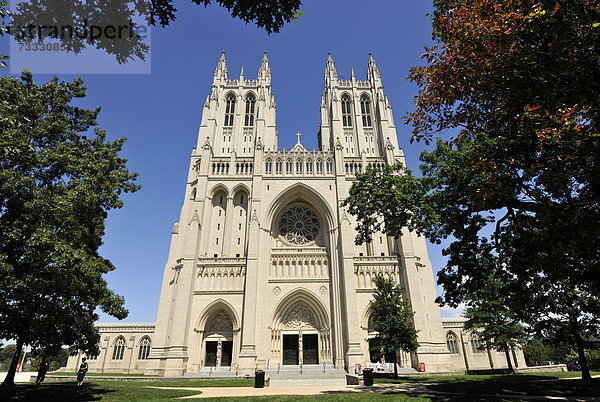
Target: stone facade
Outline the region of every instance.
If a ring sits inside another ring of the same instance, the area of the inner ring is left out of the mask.
[[[243,68],[239,78],[229,78],[224,52],[215,70],[211,90],[204,103],[197,145],[192,152],[183,206],[179,221],[173,226],[170,252],[164,273],[156,326],[151,336],[152,350],[144,362],[121,359],[121,369],[168,376],[195,375],[214,370],[228,371],[243,375],[282,365],[319,365],[353,372],[356,364],[367,365],[371,359],[366,339],[374,334],[369,321],[374,276],[383,275],[400,282],[415,312],[414,322],[421,343],[417,353],[399,355],[400,366],[408,368],[424,363],[428,372],[463,370],[466,364],[448,351],[445,331],[437,304],[434,278],[424,239],[408,231],[398,240],[378,233],[370,244],[355,246],[355,219],[340,206],[356,176],[368,166],[377,167],[405,161],[398,143],[391,105],[384,93],[380,73],[370,54],[366,80],[357,80],[353,70],[350,81],[339,79],[330,53],[325,66],[325,87],[320,103],[321,119],[318,135],[318,149],[306,149],[299,138],[291,149],[279,146],[276,119],[276,105],[271,86],[271,69],[265,52],[256,79],[245,79]],[[113,341],[103,326],[103,352]],[[108,362],[101,369],[118,371],[118,362]],[[134,353],[134,339],[125,338]]]
[[[100,355],[88,357],[89,372],[98,373],[120,373],[143,374],[145,370],[148,356],[152,346],[152,340],[154,333],[155,323],[144,322],[140,323],[133,322],[129,323],[99,323],[95,324],[101,336],[100,347]],[[60,370],[75,373],[81,363],[82,354],[69,357],[66,367]]]
[[[481,349],[476,334],[463,329],[466,319],[462,318],[443,318],[442,323],[446,338],[448,350],[450,351],[452,362],[454,367],[461,367],[467,370],[482,370],[507,368],[507,363],[505,353],[501,351]],[[526,367],[524,356],[521,349],[511,349],[509,353],[513,367],[516,369]]]

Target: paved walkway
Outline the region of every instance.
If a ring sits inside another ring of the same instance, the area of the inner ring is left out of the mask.
[[[17,372],[19,373],[15,373],[15,383],[20,382],[29,382],[32,375],[37,375],[37,372]],[[4,380],[7,374],[7,372],[0,372],[0,383]]]
[[[226,398],[237,397],[267,396],[278,395],[330,395],[355,393],[369,393],[373,392],[382,393],[422,393],[461,397],[457,394],[435,391],[427,388],[427,384],[403,383],[405,384],[376,384],[372,387],[368,387],[357,385],[335,386],[314,386],[292,387],[268,387],[262,388],[238,387],[149,387],[159,389],[176,389],[201,392],[203,393],[177,399],[185,399],[208,398],[222,397]],[[487,395],[481,394],[476,397],[486,399],[484,398],[496,399],[500,397],[508,399],[529,400],[576,401],[600,401],[600,398],[584,397],[533,396],[513,395]]]
[[[372,387],[368,387],[357,385],[329,386],[317,386],[273,387],[258,388],[246,387],[150,387],[158,389],[176,389],[192,391],[200,391],[203,393],[181,398],[180,399],[224,397],[241,397],[258,396],[281,395],[315,395],[320,394],[325,395],[330,394],[359,393],[382,392],[429,392],[423,384],[377,384]]]

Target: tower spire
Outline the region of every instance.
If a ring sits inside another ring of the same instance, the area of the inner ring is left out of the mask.
[[[337,81],[338,75],[332,57],[331,52],[328,52],[328,56],[326,64],[325,72],[325,76],[326,82]]]
[[[225,56],[225,50],[223,50],[221,56],[219,60],[216,68],[214,74],[215,79],[220,78],[226,79],[228,77],[227,66]]]
[[[377,66],[372,54],[372,52],[369,52],[369,59],[367,71],[367,77],[370,81],[372,79],[376,80],[380,80],[380,73]]]
[[[270,85],[271,72],[269,62],[267,56],[267,52],[265,49],[264,53],[258,72],[258,79],[266,85]]]

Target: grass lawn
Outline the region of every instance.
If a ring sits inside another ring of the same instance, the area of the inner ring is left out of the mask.
[[[100,373],[88,372],[85,376],[96,376],[119,377],[159,377],[154,375],[135,374],[111,373]],[[75,372],[48,372],[47,375],[56,376],[76,377],[77,373]],[[36,375],[36,372],[32,372],[32,375]]]
[[[254,379],[231,379],[219,380],[214,380],[166,381],[154,382],[110,381],[86,381],[83,386],[78,387],[75,382],[54,382],[48,381],[37,387],[33,384],[17,384],[11,392],[0,388],[0,400],[16,400],[29,401],[33,400],[48,401],[89,401],[93,400],[120,401],[151,400],[155,401],[166,400],[201,393],[198,391],[151,389],[147,386],[172,387],[248,387],[254,385]]]
[[[438,399],[432,396],[428,395],[411,396],[404,394],[393,394],[393,395],[382,393],[371,393],[369,394],[353,394],[321,395],[293,396],[295,395],[276,395],[257,397],[244,397],[243,401],[282,401],[286,402],[299,401],[311,401],[315,400],[322,401],[368,401],[391,400],[402,402],[426,402],[448,400],[446,399]],[[224,402],[226,398],[204,398],[199,401],[207,401]]]
[[[173,387],[183,387],[246,386],[253,385],[253,380],[243,380],[205,380],[178,382],[148,382],[90,381],[79,387],[74,383],[48,382],[36,387],[34,384],[17,384],[11,393],[0,388],[0,400],[29,401],[92,401],[96,400],[111,401],[137,401],[141,400],[166,401],[181,397],[199,394],[199,391],[156,389],[147,388],[148,386]],[[427,396],[412,396],[401,394],[388,395],[384,394],[333,394],[329,395],[296,396],[292,395],[254,397],[242,399],[253,401],[310,401],[314,400],[325,401],[360,401],[390,399],[402,402],[426,402],[440,399],[433,399]],[[209,398],[202,401],[224,401],[231,398]]]
[[[576,378],[582,377],[580,372],[554,372],[552,373],[526,373],[511,375],[482,375],[460,376],[429,376],[418,377],[414,376],[402,377],[396,380],[376,378],[374,383],[432,383],[426,387],[433,391],[451,392],[457,394],[474,396],[481,395],[534,395],[557,396],[583,396],[588,397],[600,395],[600,379],[595,379],[590,383],[585,383]],[[600,375],[600,372],[592,372],[592,375]],[[566,378],[574,378],[571,380],[563,380]]]
[[[244,400],[259,401],[342,401],[391,399],[399,401],[421,402],[432,401],[438,402],[447,401],[506,400],[503,395],[579,396],[587,397],[600,395],[600,379],[595,379],[590,385],[576,379],[570,380],[560,379],[576,376],[580,373],[538,373],[534,374],[460,376],[402,377],[396,380],[384,379],[375,379],[376,383],[420,383],[427,386],[427,390],[449,392],[453,394],[430,394],[425,389],[424,394],[412,394],[388,392],[382,393],[341,394],[335,393],[321,395],[301,396],[286,395],[243,398]],[[91,401],[95,400],[114,401],[137,401],[141,400],[166,401],[181,397],[194,395],[201,392],[176,389],[153,389],[148,386],[165,387],[248,387],[254,384],[254,379],[213,379],[207,380],[173,381],[86,381],[82,387],[77,387],[75,382],[47,382],[37,387],[33,384],[17,384],[12,390],[0,389],[0,400],[28,401],[32,400],[55,401]],[[226,398],[212,398],[207,400],[224,401]],[[492,399],[481,395],[496,395]]]

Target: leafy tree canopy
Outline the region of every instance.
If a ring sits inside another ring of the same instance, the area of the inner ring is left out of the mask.
[[[159,24],[164,28],[175,20],[177,11],[172,0],[116,0],[108,2],[99,0],[87,1],[75,0],[71,1],[57,0],[31,0],[20,2],[16,8],[16,12],[11,15],[10,28],[5,30],[22,43],[42,41],[49,37],[58,38],[68,51],[78,53],[88,47],[99,49],[114,56],[120,64],[136,58],[144,60],[150,51],[141,33],[130,34],[129,26],[131,20],[137,28],[144,23],[148,26],[155,26]],[[253,23],[270,34],[279,32],[284,25],[302,15],[300,11],[301,0],[192,0],[193,3],[207,7],[214,3],[227,9],[234,18],[238,18],[246,23]],[[62,27],[72,27],[77,34],[69,34],[67,29],[63,35]],[[58,27],[57,36],[52,29],[52,25]],[[38,27],[47,26],[38,32]],[[123,31],[118,26],[127,26]],[[30,25],[35,28],[30,32]],[[87,31],[82,30],[87,25]]]
[[[51,354],[58,351],[64,343],[93,354],[97,351],[98,333],[92,324],[98,319],[97,308],[119,319],[126,317],[127,311],[123,306],[124,299],[109,290],[103,275],[115,268],[111,262],[98,254],[105,228],[104,223],[108,210],[122,207],[121,193],[137,191],[140,187],[133,183],[137,174],[128,172],[125,159],[119,157],[125,138],[107,142],[105,131],[97,127],[96,119],[101,108],[89,110],[72,105],[73,100],[85,97],[85,88],[80,78],[68,83],[55,78],[42,86],[35,83],[30,72],[24,70],[21,79],[4,77],[0,79],[0,339],[16,339],[17,351],[5,382],[10,383],[22,345]]]
[[[364,241],[381,224],[388,235],[401,236],[402,226],[422,232],[432,241],[451,240],[444,252],[449,261],[438,275],[445,292],[440,301],[454,306],[473,297],[484,287],[494,266],[494,278],[509,284],[503,290],[507,307],[539,334],[566,336],[581,356],[584,378],[589,378],[584,355],[584,339],[598,333],[600,322],[600,48],[600,3],[588,0],[550,1],[519,0],[507,2],[484,0],[435,0],[432,18],[433,38],[440,43],[424,53],[425,65],[411,69],[409,78],[419,86],[415,110],[404,118],[412,127],[412,140],[429,142],[436,136],[448,131],[453,134],[444,140],[438,139],[433,150],[421,155],[423,177],[417,180],[405,169],[398,167],[395,174],[389,170],[358,175],[347,202],[351,212],[358,215],[358,241]],[[500,259],[500,264],[481,264],[484,255]],[[374,194],[384,194],[385,200],[368,208]]]

